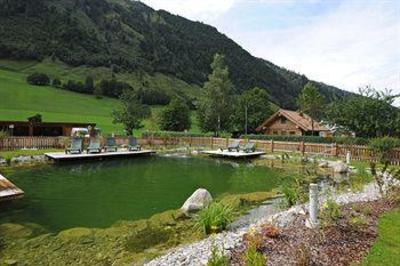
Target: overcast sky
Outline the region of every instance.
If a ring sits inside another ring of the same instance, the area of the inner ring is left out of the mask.
[[[377,0],[373,1],[363,0],[304,0],[300,1],[290,0],[141,0],[155,9],[163,9],[196,21],[200,21],[214,26],[254,55],[270,61],[276,64],[306,75],[310,78],[330,84],[351,91],[357,91],[358,87],[369,84],[379,89],[389,88],[400,94],[400,0]]]

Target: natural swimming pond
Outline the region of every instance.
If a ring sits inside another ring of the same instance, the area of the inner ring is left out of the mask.
[[[6,222],[23,224],[28,223],[34,223],[42,226],[46,229],[54,232],[73,227],[107,227],[120,220],[135,220],[149,217],[154,214],[170,209],[178,209],[192,192],[200,187],[206,188],[215,197],[225,194],[232,194],[262,191],[268,191],[278,186],[286,174],[281,171],[244,162],[233,162],[200,157],[152,156],[130,160],[119,160],[63,165],[49,165],[37,168],[23,169],[17,169],[6,176],[12,182],[25,191],[25,198],[8,203],[0,205],[0,223]]]

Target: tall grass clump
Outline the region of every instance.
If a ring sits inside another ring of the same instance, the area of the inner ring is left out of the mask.
[[[232,222],[233,216],[233,209],[230,205],[219,203],[213,203],[204,209],[199,212],[197,217],[196,222],[197,227],[202,228],[206,234],[216,233],[226,229],[227,225]]]
[[[309,181],[307,177],[302,177],[298,176],[300,177],[295,177],[288,180],[282,184],[280,189],[283,195],[284,201],[284,207],[290,207],[299,203],[305,202],[307,199],[307,190],[310,179]]]
[[[223,252],[219,250],[218,249],[215,245],[214,242],[211,249],[211,254],[209,259],[207,263],[207,266],[228,266],[229,264],[229,260],[227,256],[223,254]]]
[[[248,246],[246,250],[243,255],[243,257],[244,265],[249,266],[263,266],[267,264],[267,260],[262,253],[257,250],[257,246],[255,242],[251,241],[252,242],[248,243]]]

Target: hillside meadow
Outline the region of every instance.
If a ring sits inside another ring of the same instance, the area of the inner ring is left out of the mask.
[[[104,134],[123,134],[123,128],[121,124],[113,124],[111,114],[112,110],[119,104],[118,100],[106,97],[99,99],[91,95],[87,95],[68,91],[47,86],[42,87],[29,85],[25,80],[30,69],[36,69],[32,63],[28,62],[7,62],[1,61],[2,69],[0,69],[0,120],[20,120],[24,121],[30,116],[40,113],[46,122],[95,122],[102,130]],[[163,107],[156,106],[152,108],[152,116],[144,121],[144,128],[135,132],[135,136],[139,134],[144,130],[158,130],[157,119],[159,113]],[[194,114],[192,114],[193,126],[193,131],[197,133],[198,129]],[[61,70],[53,69],[54,72]]]

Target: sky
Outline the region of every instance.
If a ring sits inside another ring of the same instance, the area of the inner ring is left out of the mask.
[[[349,91],[358,91],[359,87],[370,85],[378,89],[392,89],[394,93],[400,93],[400,0],[298,0],[145,0],[141,1],[155,9],[163,9],[186,18],[215,26],[219,31],[225,34],[255,56],[268,60],[278,65],[305,75],[311,79],[324,82]]]

